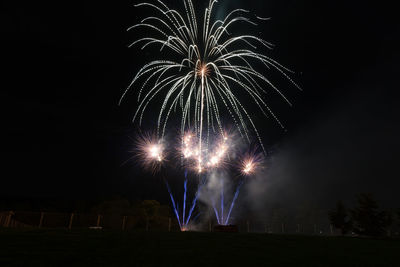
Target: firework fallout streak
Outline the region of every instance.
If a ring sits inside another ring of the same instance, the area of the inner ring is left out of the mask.
[[[181,131],[182,137],[186,130],[194,128],[199,141],[197,145],[200,153],[208,147],[208,141],[211,133],[223,134],[221,115],[223,111],[230,115],[241,136],[250,142],[249,133],[251,129],[255,133],[260,144],[265,152],[259,133],[244,102],[255,104],[266,117],[271,116],[282,128],[283,126],[266,101],[266,90],[271,90],[281,97],[291,106],[291,103],[281,90],[260,70],[255,67],[264,66],[266,70],[275,71],[282,75],[298,88],[297,84],[289,77],[291,71],[269,56],[259,51],[260,48],[272,49],[274,45],[252,34],[238,35],[235,30],[238,24],[245,23],[254,26],[258,24],[254,21],[267,20],[256,16],[251,21],[248,10],[236,9],[227,14],[224,19],[217,19],[215,13],[216,0],[210,0],[208,6],[202,14],[201,20],[198,20],[192,0],[183,0],[184,9],[178,10],[170,8],[162,0],[139,3],[136,7],[148,8],[152,15],[141,20],[142,21],[127,30],[142,29],[147,35],[133,42],[129,46],[138,45],[143,49],[154,46],[159,48],[158,58],[147,63],[139,70],[122,96],[120,103],[126,95],[130,88],[134,88],[137,93],[138,106],[133,119],[141,124],[146,110],[151,102],[156,99],[162,100],[157,117],[157,132],[159,139],[164,136],[169,118],[172,112],[181,114]],[[242,96],[247,95],[247,100]]]

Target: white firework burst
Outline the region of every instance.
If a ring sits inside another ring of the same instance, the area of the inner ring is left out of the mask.
[[[161,139],[164,135],[171,112],[179,112],[181,116],[181,130],[182,136],[187,128],[193,128],[199,137],[199,151],[203,150],[201,142],[207,142],[211,132],[224,134],[221,119],[222,112],[227,112],[231,117],[242,137],[250,141],[249,132],[254,131],[264,151],[263,145],[256,127],[248,111],[242,103],[244,94],[256,105],[265,116],[272,116],[281,127],[283,127],[280,121],[270,108],[265,99],[266,88],[272,89],[278,94],[291,106],[290,102],[284,95],[262,72],[256,70],[256,64],[278,71],[299,89],[299,86],[287,75],[292,72],[270,57],[257,51],[257,46],[272,49],[272,44],[254,35],[236,35],[234,30],[235,24],[243,22],[254,26],[258,25],[246,16],[249,12],[243,9],[236,9],[232,11],[222,20],[216,19],[213,13],[217,0],[211,0],[204,12],[202,21],[199,26],[192,0],[183,0],[183,12],[169,8],[162,0],[140,3],[135,7],[146,7],[152,9],[154,15],[145,18],[138,24],[132,26],[128,30],[143,28],[149,35],[134,41],[130,46],[138,44],[143,49],[153,45],[158,45],[160,49],[160,59],[149,62],[140,69],[122,96],[120,102],[132,87],[138,85],[138,107],[133,120],[137,120],[142,123],[143,115],[149,105],[156,97],[163,99],[158,115],[158,126],[157,133]],[[207,133],[207,138],[203,141],[202,135]],[[259,17],[254,16],[258,20],[267,20]]]

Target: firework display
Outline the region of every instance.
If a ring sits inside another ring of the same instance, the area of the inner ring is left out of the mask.
[[[160,59],[151,61],[143,66],[136,75],[122,96],[121,101],[132,87],[141,82],[138,86],[138,107],[133,120],[137,120],[142,123],[144,113],[151,102],[156,98],[163,99],[158,115],[158,127],[157,132],[160,138],[164,136],[168,120],[172,111],[181,112],[181,135],[188,128],[194,128],[199,140],[198,149],[202,152],[203,134],[206,133],[206,144],[211,133],[223,135],[223,125],[220,114],[224,108],[230,115],[240,134],[250,142],[249,127],[253,129],[262,147],[262,142],[255,125],[245,106],[240,100],[239,92],[247,94],[248,100],[257,105],[262,113],[266,116],[271,116],[283,127],[276,115],[272,112],[263,95],[268,87],[277,93],[291,106],[290,102],[284,95],[267,77],[253,67],[253,64],[261,64],[268,69],[277,71],[283,75],[292,83],[298,87],[288,75],[291,71],[270,57],[257,51],[257,45],[272,50],[272,44],[254,35],[235,35],[234,26],[241,22],[256,26],[257,24],[245,16],[249,11],[242,9],[236,9],[230,12],[222,21],[213,17],[216,0],[210,0],[208,7],[204,11],[203,20],[199,26],[192,0],[182,0],[186,11],[182,12],[170,8],[160,0],[152,2],[137,3],[136,7],[148,7],[154,14],[128,29],[131,30],[141,28],[152,34],[134,41],[131,45],[141,45],[141,50],[154,45],[160,48]],[[264,20],[255,15],[254,20]]]
[[[245,157],[238,163],[230,158],[231,142],[223,128],[222,114],[226,113],[230,118],[242,140],[251,143],[251,136],[255,136],[259,145],[265,154],[265,149],[258,131],[244,101],[256,106],[267,117],[272,117],[282,128],[283,126],[268,104],[265,97],[268,89],[274,92],[290,105],[290,101],[276,85],[256,67],[261,66],[270,71],[275,71],[289,80],[294,86],[299,87],[289,76],[290,70],[259,50],[270,50],[274,45],[252,34],[236,35],[235,26],[240,23],[256,26],[256,21],[268,20],[256,16],[249,18],[249,11],[242,9],[231,10],[223,19],[218,19],[215,10],[217,0],[210,0],[203,13],[198,14],[195,10],[192,0],[183,0],[182,11],[168,7],[162,0],[151,2],[145,2],[135,5],[147,9],[153,13],[128,29],[147,33],[143,37],[136,40],[129,46],[138,45],[143,49],[154,47],[159,48],[158,59],[149,62],[140,69],[123,94],[120,101],[126,97],[130,89],[134,88],[137,93],[138,106],[133,119],[141,125],[146,111],[153,101],[161,101],[157,114],[157,140],[163,140],[171,114],[179,114],[181,140],[179,147],[182,165],[185,173],[183,205],[180,211],[168,184],[167,186],[175,214],[182,230],[186,229],[197,201],[200,190],[205,183],[209,174],[221,168],[228,166],[232,167],[242,174],[226,214],[224,214],[224,186],[222,178],[219,200],[220,204],[219,212],[213,198],[213,206],[218,224],[228,224],[234,206],[245,177],[256,174],[260,162],[257,157]],[[165,157],[162,142],[144,140],[140,146],[140,153],[145,164],[154,167],[163,164]],[[186,214],[188,170],[201,177],[197,192]]]

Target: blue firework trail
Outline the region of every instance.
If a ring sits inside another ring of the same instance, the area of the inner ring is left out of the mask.
[[[165,180],[166,186],[168,190],[171,200],[173,207],[174,212],[178,221],[180,227],[182,230],[182,226],[181,224],[179,215],[177,207],[172,193],[169,185],[167,181],[168,180]]]
[[[183,212],[182,218],[182,222],[185,223],[185,219],[186,207],[186,203],[187,187],[187,170],[185,170],[185,175],[184,186],[183,207],[182,214]]]
[[[222,178],[221,181],[221,222],[224,222],[224,182]]]
[[[216,201],[212,200],[213,204],[212,202],[213,206],[213,207],[217,220],[218,224],[221,224],[217,208],[216,207],[215,202]]]
[[[185,224],[187,225],[189,221],[196,206],[197,201],[199,194],[200,191],[202,187],[205,183],[205,181],[206,181],[204,177],[203,178],[199,186],[197,191],[196,192],[195,196],[192,202],[191,208],[189,210],[188,216],[186,221]],[[196,217],[197,218],[198,214]],[[194,219],[195,221],[195,218]]]
[[[184,191],[183,199],[182,216],[182,220],[179,214],[180,214],[180,210],[177,201],[176,203],[171,190],[171,189],[167,181],[165,180],[166,185],[169,193],[173,208],[173,209],[181,230],[187,230],[187,227],[191,218],[192,218],[193,212],[196,206],[198,197],[202,186],[206,183],[204,177],[199,185],[194,198],[191,205],[188,213],[186,217],[186,212],[187,190],[187,185],[188,181],[187,174],[187,170],[185,170]],[[194,217],[197,218],[199,214]]]
[[[233,208],[235,204],[235,202],[238,196],[242,185],[243,185],[244,181],[245,180],[241,180],[241,181],[237,187],[235,192],[233,200],[232,200],[230,208],[224,224],[227,225],[229,222],[230,216]]]
[[[227,215],[225,219],[224,218],[224,202],[225,204],[224,197],[224,190],[223,181],[221,180],[220,200],[220,215],[219,213],[216,204],[214,200],[212,200],[212,204],[215,215],[217,219],[218,224],[223,225],[228,225],[230,219],[231,213],[235,205],[235,203],[237,199],[241,188],[244,183],[244,179],[240,181],[240,182],[236,188],[235,193],[233,198]]]

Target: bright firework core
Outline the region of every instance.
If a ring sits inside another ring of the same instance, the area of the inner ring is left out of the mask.
[[[207,64],[203,63],[200,63],[199,68],[198,66],[196,73],[197,71],[197,75],[202,77],[207,76],[209,76],[210,72],[209,67],[208,69]]]
[[[149,157],[154,159],[160,162],[162,161],[162,157],[161,155],[162,151],[160,145],[151,145],[149,148]]]
[[[246,173],[247,174],[251,172],[253,168],[253,164],[250,162],[246,163],[246,164],[243,170],[245,174]]]
[[[227,155],[229,149],[228,138],[223,136],[222,140],[218,141],[216,145],[214,150],[207,148],[200,151],[199,140],[194,137],[192,133],[187,133],[183,138],[183,143],[182,154],[185,160],[186,160],[190,167],[194,168],[198,173],[202,173],[202,172],[220,167],[224,161]]]

